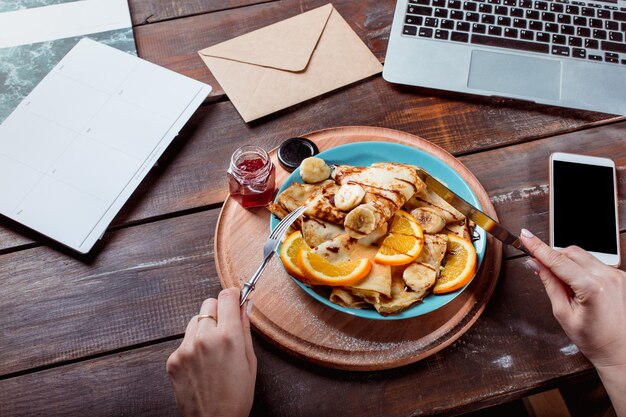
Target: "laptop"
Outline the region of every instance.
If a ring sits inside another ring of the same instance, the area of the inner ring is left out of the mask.
[[[626,1],[514,0],[399,0],[396,6],[383,74],[384,79],[390,82],[490,96],[513,98],[544,104],[626,115]]]

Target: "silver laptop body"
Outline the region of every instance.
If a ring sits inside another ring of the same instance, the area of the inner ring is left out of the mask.
[[[462,0],[398,0],[396,7],[383,73],[384,80],[395,83],[490,96],[508,97],[545,104],[626,115],[626,20],[626,1],[602,2],[523,0],[486,0],[482,1]],[[497,27],[501,28],[502,36],[491,36],[490,31],[497,32]],[[571,22],[567,25],[567,10],[579,13],[569,13]],[[462,22],[469,18],[470,30]],[[450,1],[456,7],[461,9],[448,8]]]

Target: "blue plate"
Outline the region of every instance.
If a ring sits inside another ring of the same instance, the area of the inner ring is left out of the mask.
[[[376,162],[396,162],[417,165],[423,168],[443,182],[451,189],[473,205],[482,209],[478,199],[469,186],[460,175],[440,159],[421,150],[398,144],[386,142],[359,142],[340,146],[321,152],[318,156],[323,159],[329,164],[343,164],[357,166],[367,166]],[[451,301],[461,293],[467,286],[457,291],[443,295],[430,294],[421,302],[398,314],[387,316],[383,316],[373,309],[355,309],[343,307],[330,302],[326,296],[292,277],[298,286],[312,297],[329,307],[347,314],[363,318],[382,320],[395,320],[411,318],[432,312]],[[477,227],[475,232],[480,238],[474,243],[477,254],[477,272],[482,264],[486,247],[486,238],[484,230]],[[302,182],[297,168],[287,179],[279,190],[279,194],[294,182]],[[271,230],[278,224],[278,219],[272,215],[270,223]]]

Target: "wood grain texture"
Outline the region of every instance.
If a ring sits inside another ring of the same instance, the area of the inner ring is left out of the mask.
[[[178,416],[172,390],[165,371],[165,362],[168,356],[180,342],[169,342],[106,357],[0,381],[0,413],[3,417],[44,415],[50,416]]]
[[[220,288],[215,272],[213,260],[213,233],[218,211],[214,210],[108,233],[90,256],[76,258],[43,246],[1,256],[2,270],[0,282],[0,334],[2,338],[0,345],[0,375],[104,352],[181,333],[189,317],[195,313],[204,298],[217,295]]]
[[[244,143],[257,142],[272,148],[285,138],[323,128],[349,124],[374,125],[398,129],[413,133],[432,141],[453,154],[468,153],[570,131],[617,118],[604,114],[543,106],[509,100],[495,99],[417,88],[390,85],[377,76],[267,117],[252,124],[245,125],[230,103],[202,107],[161,159],[161,166],[153,169],[113,223],[121,224],[223,201],[226,194],[223,174],[232,151]],[[197,50],[205,46],[207,35],[215,43],[325,3],[282,1],[278,3],[265,4],[169,21],[137,28],[136,35],[140,56],[200,80],[209,72],[197,55]],[[370,48],[382,59],[389,30],[392,1],[357,3],[346,1],[334,4]],[[0,218],[0,252],[31,243],[49,243],[45,238]],[[350,109],[346,112],[346,103],[350,103]],[[221,96],[220,88],[213,90]]]
[[[572,417],[565,402],[558,389],[554,389],[549,391],[532,395],[524,399],[524,403],[526,406],[528,411],[529,417]]]
[[[201,107],[144,180],[112,224],[121,225],[191,209],[221,203],[227,195],[227,186],[224,174],[231,154],[238,146],[253,143],[272,150],[284,139],[316,130],[339,125],[369,125],[393,128],[420,136],[456,155],[510,145],[564,132],[593,123],[597,113],[562,110],[558,116],[533,110],[532,106],[510,103],[510,108],[484,102],[478,97],[467,96],[468,102],[447,99],[447,105],[437,106],[438,99],[409,92],[398,94],[379,77],[353,86],[269,117],[263,122],[245,125],[230,103],[221,103]],[[599,150],[607,155],[618,154],[625,148],[620,146],[626,136],[626,122],[539,141],[536,145],[493,152],[499,162],[503,156],[509,163],[518,164],[521,174],[529,176],[528,180],[517,188],[506,189],[506,181],[496,185],[498,194],[526,195],[523,190],[540,182],[547,184],[547,177],[540,176],[547,165],[547,154],[541,151],[542,146],[573,152],[584,152],[605,136],[609,138]],[[35,239],[40,242],[46,242],[33,233],[27,234],[12,223],[0,219],[0,250],[31,242]],[[469,167],[481,181],[493,181],[516,173],[490,160],[489,153],[483,158],[476,156],[477,162]],[[532,205],[538,196],[531,193],[528,203]],[[469,164],[475,156],[469,156],[462,161]],[[351,103],[349,113],[345,111],[345,102]],[[522,206],[527,208],[527,214],[533,213],[534,207]],[[525,163],[541,169],[526,169]],[[497,212],[499,202],[494,200]],[[615,149],[610,148],[614,141]]]
[[[151,172],[113,223],[118,224],[222,202],[228,194],[225,174],[231,154],[243,144],[256,144],[270,150],[286,139],[320,129],[342,125],[371,125],[401,130],[424,138],[454,155],[472,153],[460,158],[481,181],[488,181],[487,191],[492,195],[526,196],[525,188],[547,183],[547,157],[551,151],[590,152],[618,157],[618,166],[626,167],[623,157],[626,138],[626,122],[532,142],[526,145],[505,146],[553,135],[592,123],[595,113],[584,112],[574,114],[555,116],[526,109],[526,105],[507,107],[484,103],[477,97],[470,97],[477,102],[450,102],[444,107],[431,106],[433,98],[407,93],[394,100],[397,94],[384,90],[390,86],[379,78],[355,85],[333,96],[326,96],[270,118],[264,122],[248,125],[244,124],[230,103],[221,103],[201,108],[167,151],[157,168]],[[620,190],[624,191],[626,171],[620,169]],[[494,198],[497,212],[499,204],[508,202],[507,197]],[[523,200],[533,205],[537,196],[535,192]],[[351,103],[349,115],[344,112],[346,102]],[[501,150],[481,152],[495,147],[506,147]],[[535,207],[524,206],[529,215]],[[508,189],[504,177],[514,186]]]
[[[137,49],[140,57],[212,85],[214,89],[209,96],[216,99],[223,97],[224,92],[206,66],[198,56],[197,51],[307,11],[328,4],[327,0],[285,0],[240,8],[136,27],[135,34]],[[376,56],[382,61],[384,57],[395,4],[393,0],[367,0],[356,2],[348,0],[333,1],[334,6]]]
[[[517,232],[524,227],[536,232],[544,241],[548,241],[549,219],[549,155],[554,152],[569,152],[609,158],[615,160],[617,171],[618,199],[618,214],[621,221],[619,230],[626,231],[626,123],[617,124],[546,139],[462,157],[460,159],[475,175],[489,192],[491,200],[500,216],[501,222],[511,230]],[[506,256],[521,253],[507,246],[504,251]],[[585,198],[581,198],[581,211],[589,203]],[[589,191],[585,189],[583,195]]]
[[[253,338],[259,366],[253,416],[315,417],[336,415],[355,417],[386,415],[390,417],[403,416],[453,415],[520,398],[536,390],[553,387],[564,380],[591,372],[592,366],[571,343],[552,316],[550,303],[540,282],[524,265],[525,257],[504,262],[502,274],[492,298],[483,314],[474,326],[452,345],[423,361],[393,370],[355,373],[324,368],[287,355],[258,337]],[[167,356],[179,345],[180,339],[0,381],[0,414],[5,417],[37,415],[60,416],[89,414],[95,416],[123,415],[144,416],[171,416],[176,414],[164,366]],[[626,256],[626,236],[622,235],[621,253]],[[442,392],[457,392],[454,396],[442,395]],[[163,302],[168,309],[174,304]]]
[[[390,85],[379,76],[291,108],[248,125],[244,124],[230,103],[202,107],[162,159],[160,166],[152,170],[113,224],[122,224],[187,209],[218,203],[224,199],[226,192],[223,174],[232,151],[244,143],[255,142],[270,148],[275,146],[283,139],[317,129],[348,124],[369,124],[402,130],[424,137],[456,155],[463,154],[567,132],[607,120],[618,120],[606,114],[555,108],[519,102]],[[194,17],[194,19],[209,19],[208,26],[219,26],[219,30],[212,30],[213,36],[230,37],[236,29],[243,33],[259,22],[268,23],[294,11],[295,2],[280,2],[280,4],[261,5]],[[346,1],[335,5],[347,19],[360,23],[352,26],[362,36],[376,36],[367,41],[369,47],[381,53],[387,38],[381,35],[389,24],[383,22],[388,13],[379,7],[389,7],[389,2],[354,3]],[[158,42],[170,42],[172,36],[183,36],[187,30],[199,30],[203,22],[178,19],[152,26],[168,25],[162,37],[155,35],[154,50],[177,63],[181,47],[173,43],[169,48],[159,49]],[[47,240],[4,219],[0,219],[0,251]],[[149,45],[151,37],[139,31],[137,35],[138,43],[144,38]],[[195,52],[199,46],[190,47],[194,59],[207,71]],[[189,40],[179,42],[185,44],[199,38],[192,33]],[[232,21],[247,22],[242,29]],[[318,5],[306,2],[306,7]],[[175,70],[185,73],[182,67]],[[167,63],[152,59],[163,65]],[[347,112],[346,103],[351,103]]]
[[[357,401],[348,381],[356,382],[359,399],[368,395],[392,408],[378,390],[367,390],[373,380],[388,388],[391,400],[406,398],[424,398],[424,407],[401,405],[396,415],[406,415],[419,408],[419,414],[443,408],[426,394],[454,381],[438,379],[448,366],[455,370],[450,377],[460,375],[459,382],[479,377],[464,398],[444,405],[444,409],[470,410],[476,406],[492,404],[520,396],[525,392],[559,380],[562,375],[570,375],[589,370],[590,366],[570,345],[551,317],[549,306],[538,281],[523,268],[522,259],[508,262],[494,296],[480,320],[454,345],[421,363],[397,370],[357,377],[347,373],[327,374],[318,368],[289,359],[278,353],[261,354],[268,367],[260,373],[260,410],[274,409],[286,416],[292,411],[302,414],[316,406],[306,392],[318,393],[312,398],[333,398],[335,390]],[[72,358],[77,358],[112,348],[181,332],[187,318],[194,313],[205,293],[215,295],[219,289],[215,278],[210,278],[199,288],[194,275],[173,290],[164,287],[153,303],[165,308],[157,315],[158,321],[146,318],[130,326],[101,323],[102,313],[113,314],[127,322],[136,314],[136,296],[117,302],[108,298],[109,283],[119,286],[132,285],[132,281],[115,279],[116,272],[94,282],[100,289],[93,291],[89,280],[74,280],[64,285],[65,276],[77,276],[75,260],[44,248],[37,248],[22,253],[2,256],[2,298],[5,307],[1,309],[3,346],[14,350],[2,350],[2,356],[14,371]],[[164,228],[165,221],[109,234],[104,246],[112,253],[99,262],[137,266],[160,258],[159,253],[153,258],[148,255],[153,249],[139,256],[135,253],[124,254],[133,235],[140,241],[157,236],[171,236],[174,226]],[[581,132],[546,141],[570,150],[578,148],[592,151],[601,136],[607,137],[607,151],[622,144],[623,128],[617,125],[592,131]],[[504,180],[479,174],[493,169],[493,160],[477,158],[475,170],[471,156],[462,158],[483,183],[506,190]],[[104,396],[124,409],[135,403],[148,415],[153,400],[144,398],[144,393],[117,399],[117,391]],[[89,400],[59,395],[60,391],[69,392],[76,380],[59,385],[55,399],[60,410],[78,406]],[[539,146],[523,159],[530,168],[546,162],[543,147]],[[195,236],[201,231],[209,242],[214,228],[198,214],[201,223],[189,226]],[[125,371],[108,362],[106,374],[122,380],[122,386],[136,384],[136,380],[123,382]],[[515,207],[532,214],[534,196],[505,207]],[[29,382],[4,391],[6,398],[17,398],[19,393],[28,392]],[[57,383],[57,374],[43,377],[38,373],[30,377],[53,385]],[[26,397],[22,405],[38,404],[43,411],[49,403],[35,398]],[[167,246],[186,245],[186,238],[163,239]],[[103,341],[79,336],[76,343],[73,338],[91,328],[91,336],[104,337]],[[545,222],[539,221],[533,231],[546,235]],[[416,387],[415,380],[441,384]],[[138,275],[161,275],[156,266],[154,271],[144,271]],[[501,218],[514,219],[514,215],[498,210]],[[345,404],[336,404],[333,399],[329,405],[345,411]],[[215,276],[210,266],[201,279]],[[417,373],[424,367],[433,367],[433,373]],[[512,147],[510,159],[522,155]],[[620,185],[624,184],[623,164],[620,173]],[[159,226],[142,234],[140,229]],[[161,369],[162,362],[149,365]],[[93,403],[99,403],[100,397],[94,396]],[[539,172],[535,178],[548,178]],[[404,381],[396,380],[406,372]],[[102,305],[94,310],[93,302]],[[102,271],[113,271],[108,267],[102,267]],[[160,397],[168,392],[156,391]],[[622,234],[622,255],[625,240]],[[180,279],[175,267],[173,274]],[[46,308],[44,316],[40,304]],[[529,169],[529,173],[541,170]]]
[[[129,0],[129,6],[133,25],[153,24],[160,21],[169,20],[195,15],[225,10],[257,4],[265,3],[277,0],[187,0],[183,1],[169,0]]]
[[[257,308],[251,319],[252,325],[269,340],[289,352],[319,364],[339,369],[367,371],[394,368],[423,359],[439,351],[455,341],[478,319],[493,291],[500,270],[502,243],[489,239],[483,265],[469,287],[448,304],[432,313],[411,319],[392,321],[379,321],[356,318],[332,309],[320,303],[301,290],[291,279],[278,261],[269,266],[252,296]],[[222,209],[215,234],[216,268],[223,287],[241,286],[261,262],[261,249],[269,228],[269,213],[264,209],[250,211],[244,209],[232,199],[227,199]],[[415,148],[441,159],[469,184],[486,212],[495,217],[495,211],[485,191],[471,173],[451,155],[421,138],[394,130],[369,127],[345,127],[323,130],[303,135],[316,143],[320,151],[349,143],[375,141],[398,143]],[[289,173],[279,167],[276,176],[279,183],[283,182]],[[270,153],[274,163],[278,163],[275,150]],[[241,240],[240,236],[261,237]]]
[[[378,83],[374,86],[376,94],[366,101],[351,101],[344,96],[346,88],[324,95],[337,98],[343,121],[309,128],[310,130],[347,124],[366,124],[361,121],[351,122],[350,118],[360,113],[369,113],[369,108],[389,110],[385,123],[376,125],[404,130],[401,125],[413,124],[423,118],[427,121],[437,120],[439,129],[445,125],[439,118],[445,114],[463,120],[464,126],[456,126],[455,135],[471,134],[477,122],[471,116],[473,105],[477,105],[487,120],[486,129],[506,113],[509,130],[524,129],[531,125],[538,130],[556,128],[551,134],[561,133],[589,123],[615,118],[605,114],[557,108],[512,100],[467,95],[422,88],[392,85],[383,81],[381,76],[376,76]],[[224,99],[224,91],[197,54],[199,50],[325,4],[326,0],[310,0],[306,1],[284,0],[283,1],[242,8],[138,27],[134,30],[139,54],[143,58],[165,67],[212,85],[210,100]],[[383,62],[386,50],[395,2],[391,0],[380,1],[370,0],[356,2],[341,0],[332,3],[375,55]],[[483,136],[495,138],[502,132],[496,124],[492,132],[486,132]],[[344,111],[346,101],[352,105],[367,104],[361,107],[353,107],[351,112]],[[407,100],[415,96],[421,105],[417,107]],[[300,105],[278,113],[277,115],[297,111]],[[256,125],[274,117],[270,116],[254,123]]]
[[[525,225],[544,238],[547,231],[547,155],[551,149],[611,156],[619,159],[620,216],[625,219],[625,151],[626,123],[551,137],[620,118],[602,114],[392,85],[377,76],[246,125],[227,101],[201,108],[115,220],[115,226],[133,226],[107,233],[92,255],[77,259],[57,246],[29,248],[47,241],[3,219],[0,225],[0,375],[0,415],[177,415],[164,370],[164,361],[180,340],[136,348],[181,334],[186,323],[206,296],[216,295],[220,287],[213,262],[212,239],[218,210],[196,211],[219,205],[227,195],[223,173],[230,153],[243,143],[256,143],[270,149],[286,138],[322,128],[349,124],[378,125],[415,133],[461,157],[487,189],[502,221],[513,230]],[[303,416],[338,415],[361,417],[365,414],[397,416],[455,414],[517,398],[592,371],[591,365],[577,351],[551,316],[551,308],[540,283],[523,265],[524,258],[507,260],[493,297],[479,321],[455,343],[423,361],[390,371],[354,373],[322,368],[283,353],[256,336],[255,345],[260,364],[255,404],[252,415]],[[216,86],[212,101],[226,98],[198,56],[195,51],[326,3],[321,1],[283,1],[209,13],[216,4],[225,8],[250,2],[245,0],[170,2],[155,2],[153,21],[198,13],[203,14],[140,26],[135,29],[140,56]],[[392,0],[354,2],[339,0],[334,5],[378,58],[383,61],[391,22]],[[151,13],[149,0],[131,0],[137,7],[134,19],[139,24],[145,11]],[[453,390],[460,395],[442,397],[443,390]],[[620,250],[626,255],[624,232]],[[13,372],[25,372],[22,376],[5,377]],[[53,368],[29,373],[35,367]]]

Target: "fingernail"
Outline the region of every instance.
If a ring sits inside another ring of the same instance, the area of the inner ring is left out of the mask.
[[[253,305],[253,301],[252,300],[248,300],[246,304],[246,314],[249,318]]]
[[[530,270],[536,275],[539,273],[540,269],[537,263],[532,259],[529,259],[525,261],[525,266]]]
[[[533,233],[526,229],[521,229],[521,235],[525,237],[530,238],[534,237]]]

